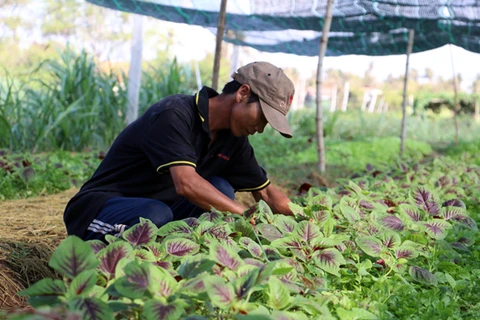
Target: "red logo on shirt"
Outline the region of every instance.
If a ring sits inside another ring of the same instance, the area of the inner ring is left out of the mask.
[[[220,153],[217,155],[217,156],[227,161],[231,160],[230,159],[229,157]]]

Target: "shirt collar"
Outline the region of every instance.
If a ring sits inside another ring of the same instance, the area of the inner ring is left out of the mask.
[[[210,136],[211,132],[209,126],[209,99],[219,95],[216,91],[211,88],[204,86],[200,91],[195,94],[195,102],[199,115],[200,119],[202,122],[202,127],[205,132]]]

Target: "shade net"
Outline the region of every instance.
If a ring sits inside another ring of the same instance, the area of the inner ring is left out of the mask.
[[[480,52],[480,1],[463,0],[335,0],[333,10],[333,14],[326,55],[335,56],[348,54],[379,55],[405,54],[408,40],[408,29],[415,29],[413,52],[420,52],[436,48],[450,43],[473,52]],[[225,41],[239,45],[252,47],[261,51],[290,53],[299,55],[314,56],[318,55],[327,3],[325,0],[227,0]],[[112,9],[144,15],[167,21],[202,26],[210,29],[215,33],[219,15],[220,1],[204,0],[153,0],[147,1],[125,0],[86,0],[91,3]]]

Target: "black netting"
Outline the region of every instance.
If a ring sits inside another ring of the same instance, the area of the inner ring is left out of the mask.
[[[415,39],[413,52],[419,52],[439,47],[451,43],[473,52],[480,52],[480,1],[466,0],[337,0],[334,5],[332,22],[327,54],[331,56],[349,54],[382,55],[405,54],[409,28],[415,30]],[[225,40],[240,45],[250,46],[263,51],[292,53],[300,55],[317,56],[319,49],[319,41],[323,24],[327,1],[295,0],[227,0],[226,30]],[[220,1],[182,0],[153,0],[147,1],[125,0],[87,0],[91,3],[118,10],[145,15],[167,21],[216,28],[219,13]]]

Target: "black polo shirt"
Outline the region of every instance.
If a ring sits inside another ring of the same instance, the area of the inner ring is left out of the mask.
[[[234,137],[229,130],[222,130],[212,144],[208,120],[209,116],[208,111],[209,98],[219,95],[212,88],[205,87],[195,95],[176,95],[170,96],[154,104],[139,118],[124,129],[118,136],[93,176],[68,203],[64,215],[67,232],[82,237],[91,222],[95,217],[106,200],[114,196],[152,198],[171,205],[180,199],[175,190],[169,167],[177,165],[188,165],[196,168],[196,172],[202,177],[217,176],[225,178],[236,191],[254,191],[263,189],[270,183],[264,170],[259,166],[247,137]]]

